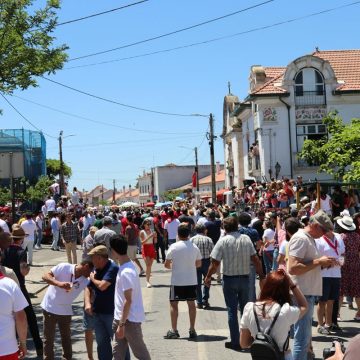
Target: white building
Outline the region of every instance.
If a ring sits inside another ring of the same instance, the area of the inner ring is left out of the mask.
[[[153,190],[152,177],[152,173],[150,172],[146,172],[144,169],[143,175],[138,177],[139,200],[140,205],[145,205],[146,203],[153,202]]]
[[[321,51],[317,49],[314,53],[297,58],[286,67],[265,67],[258,65],[251,66],[250,79],[250,91],[245,100],[240,102],[237,97],[230,94],[224,97],[223,133],[226,171],[225,182],[226,187],[236,186],[242,188],[244,179],[266,180],[271,176],[275,177],[277,164],[279,178],[285,176],[293,178],[301,174],[305,180],[317,178],[322,180],[331,177],[324,173],[317,173],[318,167],[308,165],[297,157],[306,139],[318,139],[327,134],[326,126],[322,124],[322,119],[329,111],[337,110],[345,122],[349,122],[351,118],[360,117],[360,50]],[[251,146],[255,143],[258,150],[258,156],[254,156]]]

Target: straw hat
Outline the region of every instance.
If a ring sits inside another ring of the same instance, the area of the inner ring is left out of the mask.
[[[11,237],[14,239],[21,239],[26,237],[26,234],[24,230],[20,227],[16,228],[14,228],[11,234]]]
[[[340,218],[337,220],[337,224],[344,229],[350,231],[352,231],[356,229],[356,225],[355,225],[353,220],[352,217],[348,216],[342,216],[344,217]]]

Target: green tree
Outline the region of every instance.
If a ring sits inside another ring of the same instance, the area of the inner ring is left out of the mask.
[[[11,193],[9,188],[5,187],[0,187],[0,206],[3,206],[10,202],[11,202]]]
[[[173,201],[177,198],[176,197],[181,195],[184,191],[182,190],[167,190],[162,194],[162,198],[163,198],[168,201]]]
[[[342,119],[335,110],[334,112],[329,113],[323,120],[323,124],[327,126],[329,138],[324,137],[318,140],[306,140],[299,157],[307,161],[309,165],[319,165],[319,171],[329,173],[337,180],[342,180],[350,182],[355,181],[360,181],[360,119],[352,119],[349,124],[344,124]]]
[[[56,26],[57,22],[56,11],[59,7],[59,0],[49,0],[43,9],[34,9],[33,0],[0,0],[0,92],[6,94],[10,94],[17,88],[24,90],[31,86],[37,86],[37,82],[36,77],[43,75],[45,73],[53,73],[57,70],[62,68],[67,58],[65,51],[68,47],[65,45],[54,46],[54,42],[55,38],[52,33]]]
[[[60,161],[56,159],[47,159],[46,162],[47,171],[47,175],[52,179],[59,176],[60,174]],[[64,176],[69,178],[72,174],[72,170],[71,167],[70,167],[64,163]]]
[[[49,187],[52,183],[53,181],[50,177],[46,176],[41,176],[35,185],[28,187],[25,195],[25,199],[31,201],[40,201],[45,199],[48,194],[49,196]]]

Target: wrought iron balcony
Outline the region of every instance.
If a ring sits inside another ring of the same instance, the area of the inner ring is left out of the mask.
[[[299,88],[295,88],[295,105],[298,106],[306,106],[321,105],[325,105],[326,103],[325,92],[322,88],[317,91],[303,91]]]

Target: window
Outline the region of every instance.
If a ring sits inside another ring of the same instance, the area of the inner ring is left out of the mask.
[[[305,140],[318,140],[324,137],[325,136],[327,136],[327,132],[326,125],[320,124],[311,124],[307,125],[297,125],[296,129],[297,137],[297,148],[298,152],[300,152],[303,146]]]
[[[322,74],[317,70],[313,68],[305,68],[299,71],[295,77],[295,97],[308,97],[307,102],[312,101],[316,104],[319,104],[319,101],[321,101],[321,98],[316,98],[320,96],[324,97],[325,93],[324,80]],[[308,105],[307,104],[299,104],[302,105]]]

